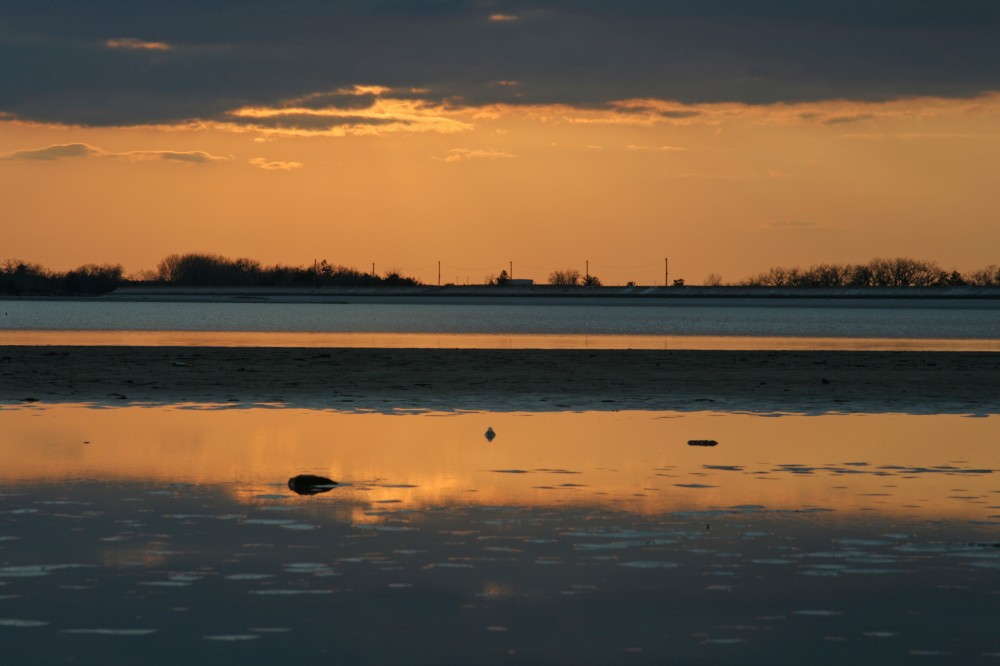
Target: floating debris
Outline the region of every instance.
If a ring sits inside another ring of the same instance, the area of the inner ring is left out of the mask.
[[[496,434],[492,427],[488,427],[484,435],[488,441],[492,442],[496,435]]]
[[[688,440],[687,444],[689,446],[712,447],[717,446],[718,442],[716,440],[704,439],[699,439],[697,440]]]

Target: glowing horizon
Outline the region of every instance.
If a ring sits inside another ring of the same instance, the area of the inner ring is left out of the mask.
[[[355,134],[342,127],[333,133],[222,124],[101,128],[0,121],[7,149],[0,159],[0,174],[17,194],[0,201],[0,213],[10,222],[4,254],[62,271],[86,263],[122,263],[129,272],[152,268],[168,253],[203,252],[250,257],[266,263],[311,264],[314,259],[376,271],[398,270],[433,285],[439,260],[447,267],[443,282],[476,283],[514,263],[515,276],[544,281],[551,271],[585,264],[607,284],[662,284],[663,258],[671,258],[671,274],[695,283],[714,272],[731,281],[781,265],[864,262],[875,256],[906,256],[937,261],[946,269],[973,270],[994,263],[1000,229],[994,222],[1000,210],[985,181],[1000,168],[1000,94],[969,100],[924,99],[878,103],[839,102],[762,106],[724,104],[693,107],[636,100],[605,110],[540,107],[461,108],[388,110],[394,102],[367,111],[387,121]],[[241,109],[242,117],[288,117],[289,109]]]

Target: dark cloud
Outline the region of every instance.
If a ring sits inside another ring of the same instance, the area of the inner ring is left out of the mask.
[[[226,116],[225,121],[235,124],[266,129],[301,130],[316,132],[327,131],[343,127],[374,126],[393,124],[410,124],[406,119],[354,116],[332,116],[293,113],[262,117]]]
[[[310,109],[324,109],[331,108],[347,110],[362,110],[372,107],[379,96],[373,93],[362,93],[332,92],[330,93],[317,93],[286,101],[282,106]]]
[[[688,103],[735,101],[759,103],[837,99],[876,100],[918,95],[969,96],[1000,88],[1000,1],[983,0],[556,0],[547,2],[520,0],[257,0],[0,0],[0,111],[33,120],[102,125],[211,119],[244,105],[276,105],[315,93],[344,90],[361,83],[387,86],[407,96],[455,105],[557,103],[596,106],[628,98],[653,98]],[[329,92],[331,106],[364,109],[373,99]],[[518,86],[497,86],[496,81],[517,81]],[[514,20],[491,20],[491,16],[518,17]]]
[[[874,119],[876,117],[872,114],[853,114],[849,115],[836,116],[825,119],[823,123],[827,125],[833,125],[846,124]]]
[[[660,111],[659,114],[663,117],[671,119],[686,119],[700,116],[702,114],[697,111],[689,111],[672,110],[668,111]]]

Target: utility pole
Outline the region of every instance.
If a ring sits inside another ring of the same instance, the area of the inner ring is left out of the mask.
[[[513,274],[512,261],[510,261],[509,264],[509,268],[508,277],[513,280]]]
[[[373,262],[372,265],[372,276],[374,279],[376,275],[375,270],[375,262]]]
[[[441,264],[440,259],[437,263],[438,272],[437,277],[437,284],[440,288],[441,284]]]
[[[585,260],[585,274],[587,279],[589,279],[589,260]]]
[[[668,258],[665,258],[665,286],[669,286],[669,267]]]

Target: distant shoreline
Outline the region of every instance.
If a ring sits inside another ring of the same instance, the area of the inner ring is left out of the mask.
[[[706,287],[694,286],[672,287],[572,287],[545,285],[523,286],[499,286],[472,285],[468,286],[326,287],[209,287],[145,286],[123,287],[106,294],[94,296],[0,294],[0,300],[62,300],[136,302],[216,302],[389,303],[497,303],[501,302],[574,303],[587,302],[595,304],[631,302],[647,302],[709,299],[714,301],[731,299],[832,300],[973,300],[1000,301],[1000,287],[947,286],[935,287],[794,288],[782,287]]]

